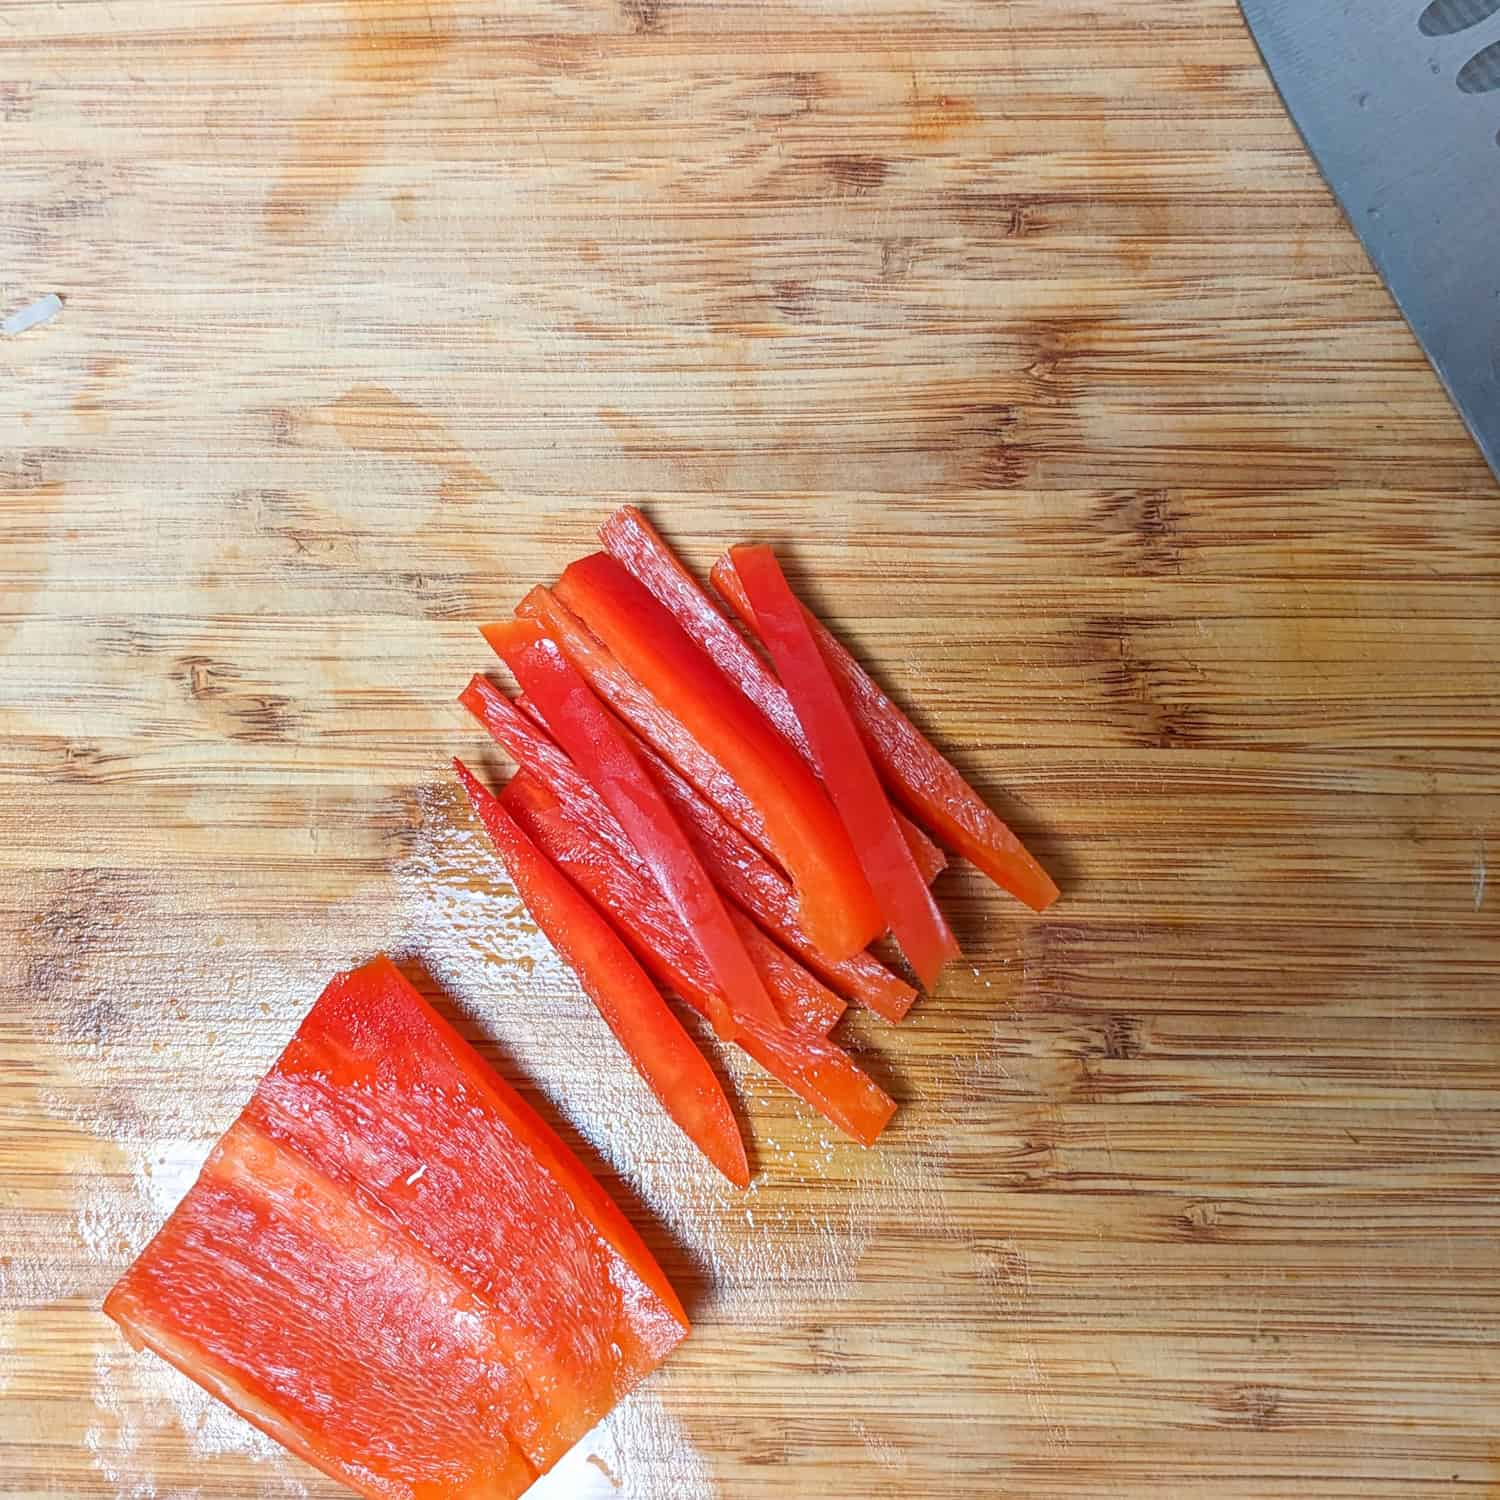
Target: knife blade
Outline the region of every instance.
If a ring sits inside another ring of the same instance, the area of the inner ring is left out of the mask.
[[[1245,19],[1282,98],[1313,157],[1454,401],[1498,480],[1500,476],[1500,0],[1391,0],[1239,0]]]

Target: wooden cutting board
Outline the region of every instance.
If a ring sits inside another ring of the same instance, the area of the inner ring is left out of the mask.
[[[542,1489],[549,1498],[1500,1496],[1500,907],[1485,878],[1500,843],[1500,495],[1296,140],[1229,0],[934,0],[301,0],[8,0],[0,10],[0,296],[5,312],[56,291],[62,315],[0,345],[0,1489],[7,1497],[328,1497],[335,1489],[118,1337],[97,1310],[332,971],[385,948],[411,961],[629,1205],[697,1314],[695,1338]],[[490,658],[474,628],[590,545],[594,524],[621,500],[641,501],[695,565],[735,538],[772,539],[827,617],[1031,839],[1066,891],[1040,920],[961,870],[941,880],[967,959],[902,1029],[858,1021],[847,1032],[903,1111],[873,1152],[837,1140],[764,1077],[735,1069],[759,1168],[748,1195],[721,1191],[661,1121],[594,1015],[524,919],[446,778],[453,751],[504,772],[452,697]]]

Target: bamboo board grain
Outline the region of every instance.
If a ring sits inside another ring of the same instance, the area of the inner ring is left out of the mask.
[[[407,957],[619,1191],[693,1304],[699,1330],[664,1373],[578,1451],[551,1497],[1024,1496],[1500,1496],[1500,929],[1487,866],[1500,842],[1500,496],[1294,137],[1229,0],[937,0],[430,0],[9,0],[0,10],[0,301],[61,293],[63,316],[0,348],[0,1492],[14,1497],[329,1497],[332,1488],[120,1341],[96,1310],[331,971],[385,947]],[[729,538],[773,539],[828,616],[1032,838],[1066,889],[1055,912],[1035,920],[958,870],[941,881],[969,960],[904,1028],[849,1027],[903,1112],[873,1153],[831,1139],[765,1080],[738,1071],[760,1175],[744,1199],[703,1180],[517,908],[443,779],[454,749],[501,770],[450,700],[487,655],[473,628],[585,547],[601,513],[639,499],[697,564]]]

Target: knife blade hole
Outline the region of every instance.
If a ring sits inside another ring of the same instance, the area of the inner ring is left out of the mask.
[[[1481,94],[1500,89],[1500,41],[1496,41],[1483,48],[1470,59],[1460,71],[1457,80],[1459,89],[1468,94]]]
[[[1480,23],[1500,10],[1500,0],[1431,0],[1420,17],[1419,28],[1422,34],[1431,37],[1454,35]]]

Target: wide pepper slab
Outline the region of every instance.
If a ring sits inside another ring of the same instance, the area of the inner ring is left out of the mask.
[[[689,1325],[680,1303],[634,1229],[553,1131],[433,1009],[388,960],[380,959],[331,983],[175,1212],[112,1291],[104,1308],[136,1346],[150,1347],[293,1451],[364,1495],[389,1500],[502,1500],[521,1494],[684,1337]]]

